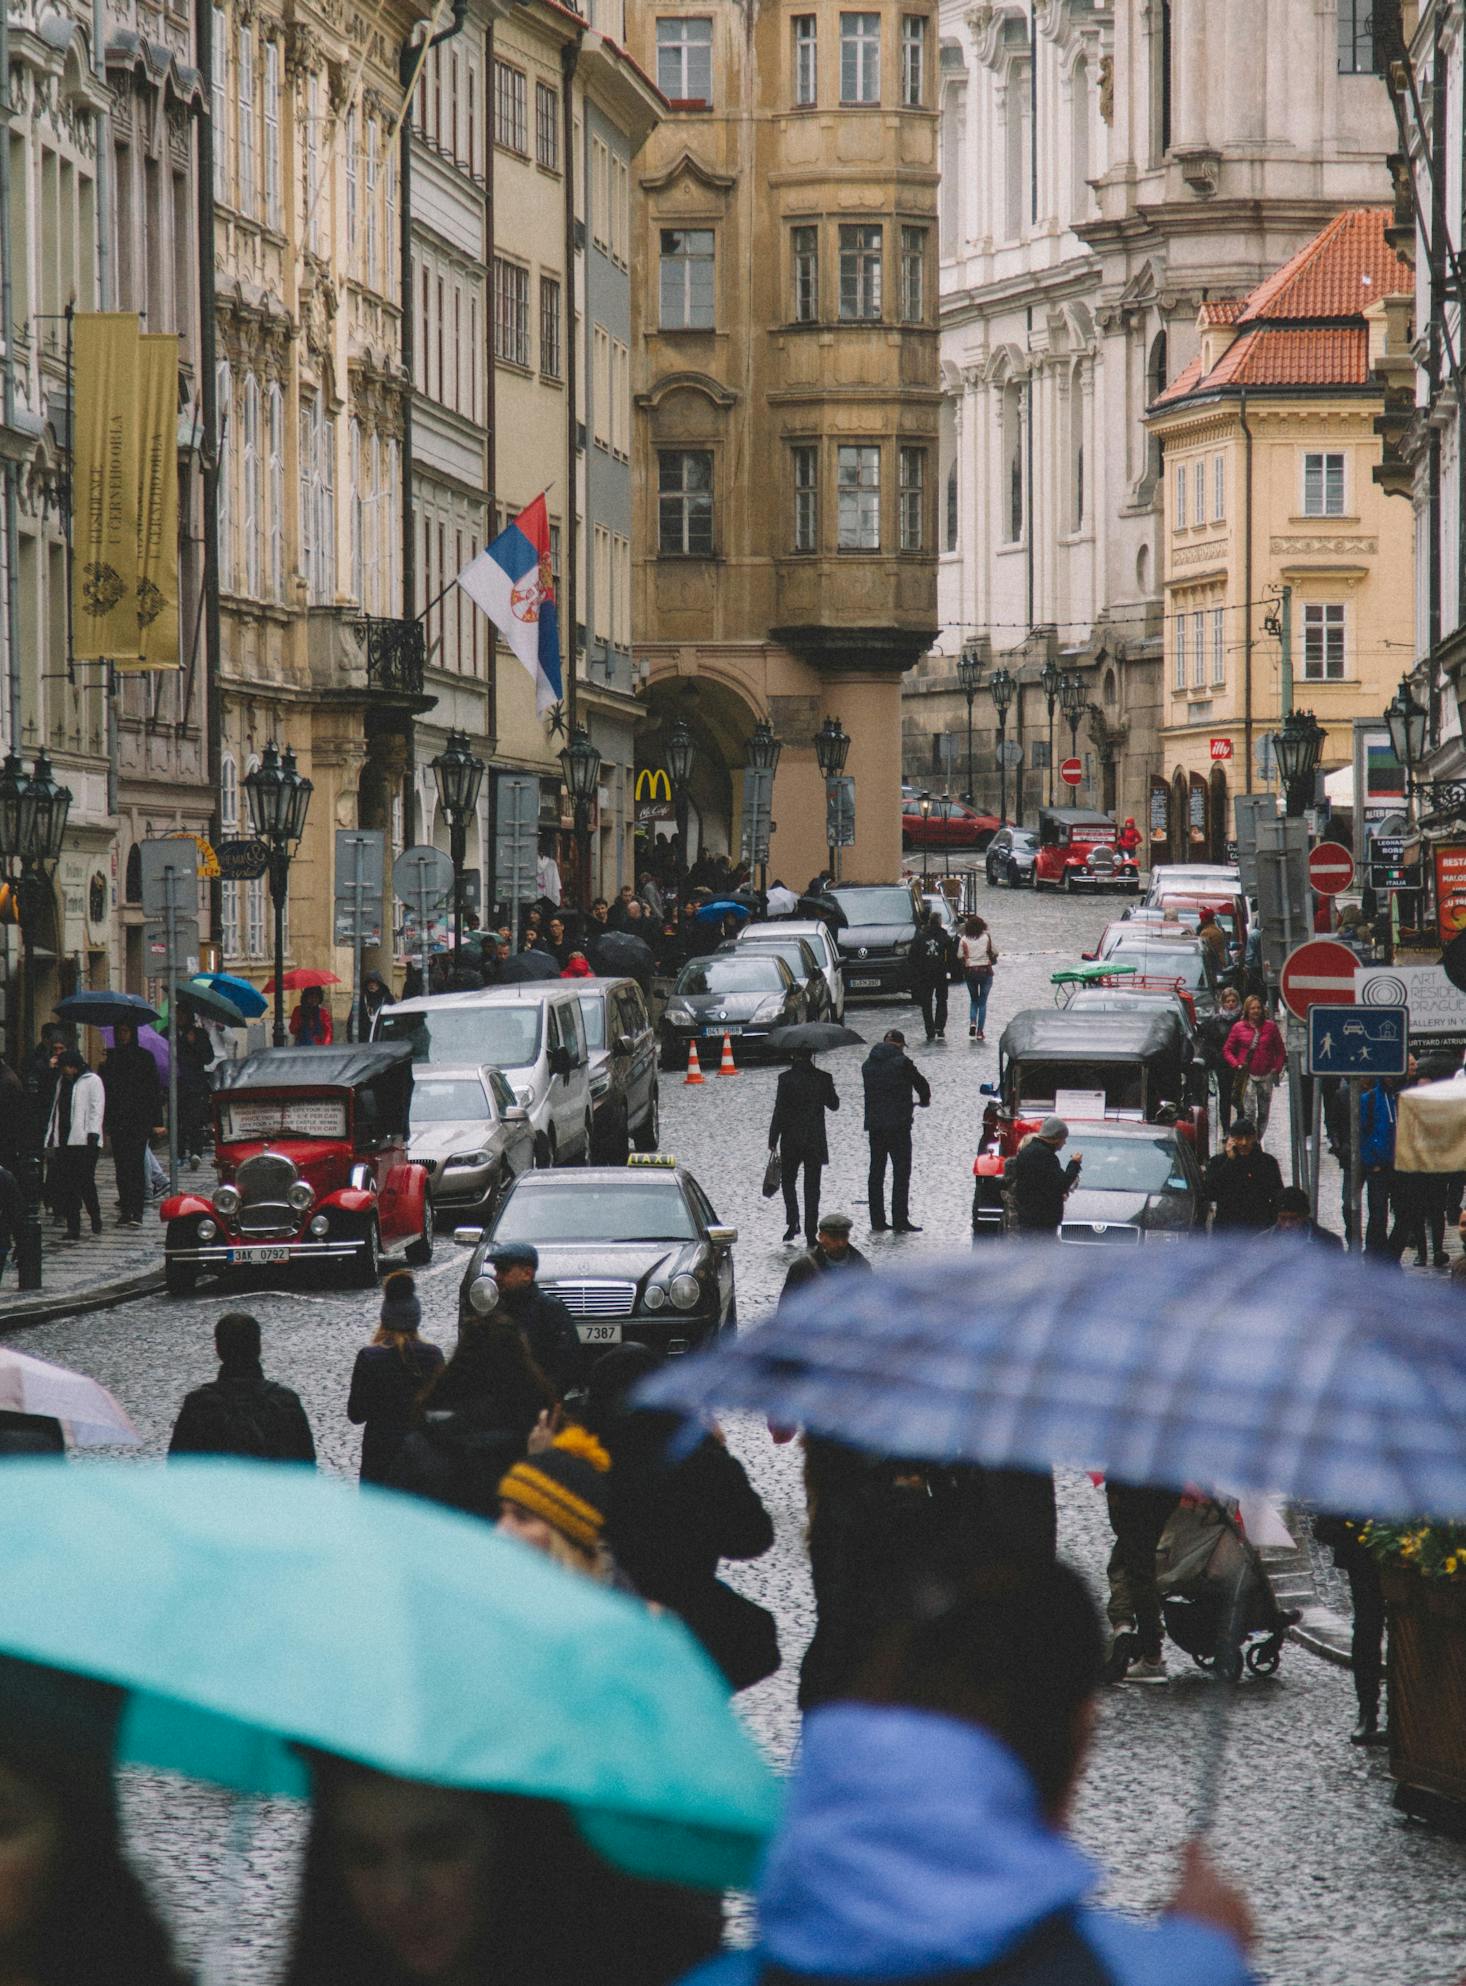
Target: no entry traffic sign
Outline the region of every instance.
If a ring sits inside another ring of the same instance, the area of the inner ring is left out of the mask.
[[[1314,891],[1322,895],[1335,895],[1347,889],[1354,879],[1355,867],[1351,853],[1342,845],[1331,840],[1319,844],[1309,854],[1307,866],[1308,881]]]
[[[1062,761],[1059,770],[1061,779],[1071,787],[1076,787],[1082,782],[1083,774],[1082,761],[1077,757],[1069,757]]]
[[[1286,957],[1280,977],[1280,994],[1290,1012],[1300,1019],[1306,1019],[1309,1009],[1318,1005],[1353,1005],[1356,999],[1355,977],[1359,962],[1354,953],[1342,943],[1327,939],[1316,939],[1296,946]]]

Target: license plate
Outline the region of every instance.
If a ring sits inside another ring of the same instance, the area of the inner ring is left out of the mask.
[[[743,1024],[733,1023],[703,1026],[702,1033],[704,1037],[718,1038],[725,1034],[732,1036],[740,1036],[743,1032]]]
[[[582,1344],[605,1345],[619,1345],[622,1341],[622,1325],[618,1322],[580,1322],[577,1326],[578,1334]]]
[[[292,1251],[286,1246],[243,1246],[229,1249],[225,1261],[230,1264],[267,1264],[286,1263],[290,1261]]]
[[[880,979],[871,977],[863,978],[853,977],[850,981],[851,990],[879,990],[881,983]]]

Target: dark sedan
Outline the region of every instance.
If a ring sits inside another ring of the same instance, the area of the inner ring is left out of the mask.
[[[1037,832],[1017,827],[1002,827],[988,845],[985,856],[985,874],[988,885],[994,887],[1002,882],[1013,888],[1033,886],[1035,862],[1039,845]]]
[[[808,1020],[833,1019],[829,987],[821,962],[805,939],[796,936],[788,938],[759,937],[759,949],[783,959],[806,996]],[[740,957],[747,957],[751,942],[741,937],[735,946]],[[719,948],[720,954],[734,951],[735,945],[731,942]]]
[[[693,1040],[718,1045],[726,1034],[733,1041],[735,1057],[761,1047],[772,1029],[808,1020],[808,998],[782,958],[763,945],[692,959],[684,966],[669,997],[661,1020],[661,1056],[664,1070],[685,1064]]]
[[[665,1353],[682,1353],[737,1322],[733,1255],[738,1230],[722,1224],[697,1179],[667,1155],[633,1158],[628,1166],[539,1171],[522,1177],[507,1195],[495,1219],[478,1240],[460,1289],[459,1326],[497,1310],[500,1295],[487,1259],[496,1244],[512,1240],[532,1242],[539,1254],[538,1285],[566,1304],[587,1347],[609,1347],[632,1341]]]

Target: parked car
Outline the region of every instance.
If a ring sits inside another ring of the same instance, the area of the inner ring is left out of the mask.
[[[845,1010],[845,989],[838,948],[830,926],[818,920],[779,919],[751,922],[743,927],[736,942],[741,946],[783,941],[791,936],[801,938],[809,944],[821,966],[830,995],[830,1017],[838,1022],[843,1021]]]
[[[773,1029],[807,1019],[807,997],[782,958],[763,946],[733,949],[691,960],[681,969],[660,1020],[662,1068],[670,1070],[685,1063],[693,1040],[718,1044],[726,1034],[734,1044],[734,1056],[759,1048]]]
[[[526,1109],[517,1102],[513,1089],[500,1070],[487,1066],[431,1066],[416,1070],[411,1103],[409,1157],[425,1169],[435,1219],[486,1218],[518,1175],[534,1167],[536,1138]]]
[[[476,1245],[459,1289],[459,1327],[496,1310],[500,1296],[488,1260],[496,1244],[518,1239],[532,1242],[539,1253],[538,1286],[561,1299],[574,1317],[583,1343],[601,1348],[634,1341],[669,1355],[688,1351],[736,1323],[737,1311],[733,1251],[738,1229],[723,1225],[699,1182],[670,1155],[634,1156],[626,1168],[598,1167],[576,1172],[536,1172],[516,1182],[489,1228],[460,1230],[459,1239]]]
[[[1066,1011],[1091,1013],[1165,1011],[1175,1013],[1181,1021],[1189,1039],[1194,1041],[1197,1025],[1194,1003],[1184,990],[1135,985],[1128,977],[1109,986],[1092,986],[1076,990],[1066,1004]]]
[[[1181,922],[1169,920],[1139,924],[1122,917],[1107,925],[1094,951],[1081,954],[1085,960],[1105,959],[1124,945],[1164,948],[1177,944],[1186,949],[1193,949],[1197,942],[1194,930]]]
[[[1200,1170],[1192,1142],[1177,1125],[1093,1123],[1077,1118],[1071,1121],[1071,1148],[1084,1159],[1079,1178],[1067,1197],[1058,1235],[1061,1244],[1102,1247],[1181,1241],[1204,1231],[1206,1211]]]
[[[781,936],[777,939],[764,940],[757,950],[783,959],[806,995],[807,1018],[811,1020],[829,1019],[830,999],[828,985],[820,963],[807,941],[801,938]],[[740,956],[749,956],[749,948],[740,949],[737,943],[730,941],[719,948],[720,952],[738,952]]]
[[[1060,888],[1072,893],[1082,889],[1121,889],[1139,893],[1139,872],[1134,855],[1116,848],[1116,822],[1111,814],[1084,809],[1052,807],[1039,810],[1039,845],[1033,869],[1033,886]]]
[[[432,1260],[433,1226],[426,1171],[408,1157],[407,1143],[414,1070],[406,1047],[375,1043],[332,1048],[272,1049],[216,1065],[213,1104],[217,1182],[211,1196],[193,1189],[165,1198],[159,1212],[165,1228],[165,1282],[170,1295],[186,1295],[200,1274],[305,1263],[341,1267],[363,1287],[377,1284],[383,1254],[398,1254],[416,1266]]]
[[[550,981],[399,1001],[379,1016],[378,1039],[408,1042],[414,1063],[489,1063],[504,1072],[521,1107],[527,1109],[536,1137],[536,1164],[549,1165],[588,1160],[594,1121],[585,1028],[574,982]]]
[[[1126,965],[1135,968],[1130,983],[1145,987],[1178,988],[1190,998],[1199,1017],[1209,1015],[1215,1008],[1215,985],[1212,965],[1205,949],[1198,940],[1155,940],[1145,926],[1139,928],[1133,938],[1119,942],[1101,964],[1112,966]]]
[[[657,1038],[641,988],[632,978],[600,977],[575,982],[589,1049],[593,1124],[592,1158],[595,1163],[624,1164],[632,1144],[639,1151],[655,1151],[660,1133]]]
[[[1241,893],[1240,872],[1234,864],[1166,864],[1162,863],[1152,867],[1146,901],[1155,902],[1163,895],[1184,893],[1205,895],[1213,891],[1221,892],[1218,901]]]
[[[839,884],[825,893],[843,920],[835,935],[847,994],[870,993],[912,995],[910,953],[916,934],[920,897],[913,884],[901,883],[877,885]]]
[[[1038,833],[1027,829],[1009,826],[1000,828],[987,847],[985,858],[985,872],[988,885],[994,887],[1002,882],[1013,888],[1033,886],[1035,865],[1039,844]]]
[[[902,838],[904,848],[984,848],[1001,825],[996,816],[982,813],[964,801],[946,796],[931,796],[931,808],[924,814],[921,805],[921,795],[907,789],[902,794]]]

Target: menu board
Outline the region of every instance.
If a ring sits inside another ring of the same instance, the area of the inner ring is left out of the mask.
[[[343,1098],[276,1097],[243,1097],[226,1101],[222,1107],[222,1130],[226,1143],[284,1137],[338,1139],[346,1136],[346,1104]]]
[[[1149,816],[1149,839],[1153,845],[1168,844],[1170,837],[1170,790],[1166,780],[1152,774],[1150,785]]]
[[[1436,846],[1434,853],[1437,917],[1440,941],[1443,947],[1466,930],[1466,844],[1442,844]]]

